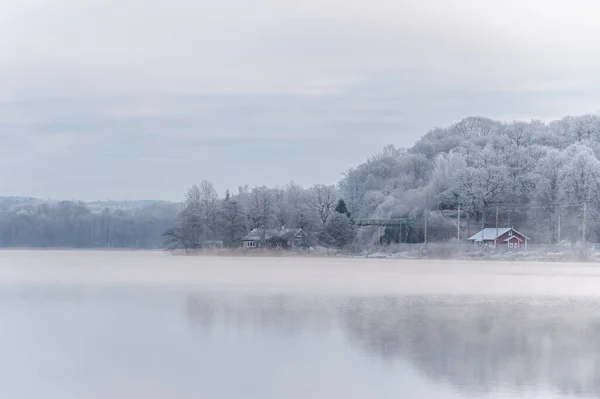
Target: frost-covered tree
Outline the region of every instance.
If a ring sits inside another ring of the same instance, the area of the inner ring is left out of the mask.
[[[220,209],[220,202],[219,197],[212,183],[206,181],[202,181],[199,187],[200,200],[200,204],[203,220],[206,227],[204,230],[203,239],[204,241],[218,238],[219,232],[218,218]]]
[[[190,249],[197,249],[201,247],[201,243],[207,229],[202,204],[202,194],[199,186],[194,185],[187,191],[183,209],[178,217],[181,234],[185,236],[189,244]]]
[[[466,169],[467,165],[463,156],[454,152],[447,154],[441,154],[436,157],[431,177],[426,188],[430,197],[434,199],[437,208],[442,209],[456,209],[460,202],[460,198],[458,188],[459,176]]]
[[[225,246],[231,248],[239,246],[241,238],[247,234],[247,219],[246,212],[242,204],[237,199],[226,196],[222,203],[219,215],[219,222]]]
[[[498,154],[489,146],[477,155],[474,161],[473,166],[464,168],[456,173],[455,180],[453,187],[459,204],[477,220],[482,219],[485,225],[485,220],[492,209],[490,205],[500,202],[503,198],[507,185],[505,169],[499,160]]]
[[[192,249],[196,249],[201,248],[203,242],[207,240],[217,238],[219,234],[218,216],[220,204],[218,196],[212,184],[206,181],[202,181],[200,185],[193,185],[186,193],[182,210],[178,216],[178,225],[169,231],[165,238],[174,245],[173,239],[182,246]]]
[[[294,183],[290,183],[286,188],[286,202],[290,210],[289,219],[285,226],[304,229],[305,233],[312,237],[315,233],[321,229],[321,221],[318,213],[315,208],[310,206],[308,200],[310,193],[305,190],[300,186]]]
[[[564,203],[568,205],[590,203],[595,196],[599,189],[600,169],[600,161],[594,156],[593,152],[589,147],[577,144],[575,144],[566,149],[566,155],[568,159],[562,170],[562,199]]]
[[[565,150],[566,154],[567,160],[562,170],[561,204],[568,216],[568,223],[564,223],[565,231],[570,235],[572,242],[581,238],[583,219],[583,208],[586,207],[587,218],[589,222],[588,232],[598,232],[598,227],[597,223],[600,189],[600,161],[593,155],[593,151],[589,147],[579,144],[573,144]],[[594,241],[598,238],[593,237]]]
[[[545,232],[545,239],[555,243],[558,238],[558,217],[560,216],[561,198],[561,188],[563,184],[564,175],[562,170],[565,163],[565,157],[557,150],[552,149],[539,161],[535,169],[534,176],[534,203],[537,207],[534,211],[538,216],[540,223],[545,228],[538,231]]]
[[[336,187],[332,185],[317,184],[310,188],[307,198],[307,202],[315,211],[319,216],[322,223],[325,224],[334,208],[336,203],[337,193]]]
[[[582,239],[583,203],[586,207],[588,239],[600,241],[600,186],[600,116],[593,114],[575,117],[569,116],[553,122],[527,121],[500,122],[481,117],[467,117],[447,127],[435,127],[410,148],[399,148],[389,145],[360,164],[346,171],[336,190],[331,186],[316,185],[308,189],[292,184],[284,187],[241,187],[233,197],[248,211],[249,228],[299,227],[324,237],[331,217],[335,216],[334,207],[338,198],[343,199],[347,209],[343,213],[358,219],[371,218],[406,218],[418,220],[426,214],[432,216],[429,237],[444,240],[450,235],[461,207],[462,225],[468,232],[481,226],[494,226],[497,212],[499,225],[513,226],[531,234],[536,242],[555,242],[558,238],[558,218],[561,217],[561,239],[576,241]],[[203,199],[213,197],[204,185],[191,189],[182,211],[188,226],[192,226],[203,234],[214,230],[207,210],[211,202]],[[373,232],[367,228],[361,228],[358,243],[372,243]]]
[[[248,214],[251,225],[251,228],[255,228],[259,231],[261,239],[261,246],[265,246],[266,234],[266,230],[272,227],[274,219],[274,202],[272,194],[266,186],[262,186],[253,188],[250,193],[249,209]]]
[[[353,242],[356,236],[356,228],[347,215],[336,212],[335,211],[329,219],[323,232],[320,237],[320,240],[324,245],[334,247],[341,250],[345,248]]]

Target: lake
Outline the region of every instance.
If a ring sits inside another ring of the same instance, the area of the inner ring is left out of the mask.
[[[583,398],[600,396],[600,266],[584,264],[565,264],[309,258],[230,258],[173,256],[158,252],[44,251],[0,251],[0,398],[96,399],[230,398],[445,398]]]

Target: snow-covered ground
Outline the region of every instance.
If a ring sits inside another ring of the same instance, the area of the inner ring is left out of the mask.
[[[469,245],[440,244],[434,243],[429,245],[417,244],[408,244],[386,247],[373,248],[356,255],[361,257],[372,258],[411,259],[439,259],[472,260],[521,261],[562,262],[600,262],[600,249],[597,244],[588,244],[586,249],[582,250],[581,245],[568,246],[564,245],[557,246],[547,245],[533,245],[526,249],[513,250],[509,249],[496,249],[492,247],[480,248]]]

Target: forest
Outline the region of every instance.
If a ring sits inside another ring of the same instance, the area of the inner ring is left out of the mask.
[[[176,228],[179,235],[187,230],[197,245],[206,238],[221,237],[233,247],[249,228],[301,227],[321,244],[358,249],[382,243],[399,242],[424,242],[426,233],[428,242],[456,242],[460,225],[460,237],[464,240],[484,227],[513,227],[531,237],[534,243],[551,244],[562,242],[599,242],[600,235],[600,116],[595,113],[576,117],[570,116],[547,123],[536,120],[528,122],[500,122],[481,117],[466,118],[448,127],[432,129],[410,148],[400,148],[390,145],[346,173],[336,186],[316,185],[306,189],[292,183],[284,187],[240,187],[234,195],[228,192],[222,200],[207,181],[188,190]],[[354,221],[364,219],[390,219],[406,218],[412,221],[401,234],[390,227],[382,232],[375,227],[358,227]],[[347,210],[341,213],[334,210],[340,198]],[[350,223],[344,223],[344,214]]]
[[[172,226],[181,207],[178,203],[155,202],[138,207],[127,204],[117,204],[126,208],[111,208],[106,203],[104,208],[97,210],[97,203],[88,204],[75,201],[42,201],[30,198],[4,197],[0,200],[0,247],[11,248],[27,247],[56,248],[128,248],[135,249],[162,248],[162,233]]]
[[[180,204],[156,202],[136,208],[95,210],[85,203],[63,201],[52,203],[44,201],[28,206],[0,206],[0,245],[4,247],[34,246],[67,247],[180,248],[199,248],[207,240],[222,240],[227,247],[239,247],[240,239],[252,229],[302,228],[311,238],[307,245],[320,245],[342,249],[359,249],[380,243],[399,242],[424,242],[426,233],[428,242],[456,242],[460,216],[460,236],[463,240],[483,227],[513,227],[528,235],[534,243],[552,244],[559,242],[600,242],[600,116],[595,113],[552,121],[501,122],[481,117],[468,117],[448,127],[432,129],[410,148],[400,148],[390,145],[347,172],[336,185],[315,184],[311,187],[302,187],[292,182],[284,186],[239,187],[220,196],[211,183],[202,179],[188,190]],[[356,222],[365,219],[390,219],[405,218],[411,221],[401,233],[390,228],[382,232],[375,227],[362,227]]]

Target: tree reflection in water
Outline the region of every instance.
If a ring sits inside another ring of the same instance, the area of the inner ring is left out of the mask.
[[[519,298],[417,297],[347,297],[343,298],[257,295],[224,297],[199,294],[192,294],[187,298],[186,311],[193,325],[208,330],[217,322],[241,329],[273,329],[286,334],[295,334],[306,330],[323,333],[339,327],[351,343],[357,345],[368,353],[389,361],[408,360],[418,368],[428,380],[438,382],[446,382],[470,393],[482,393],[506,389],[527,391],[533,388],[549,388],[570,395],[600,395],[600,301],[593,299]]]

